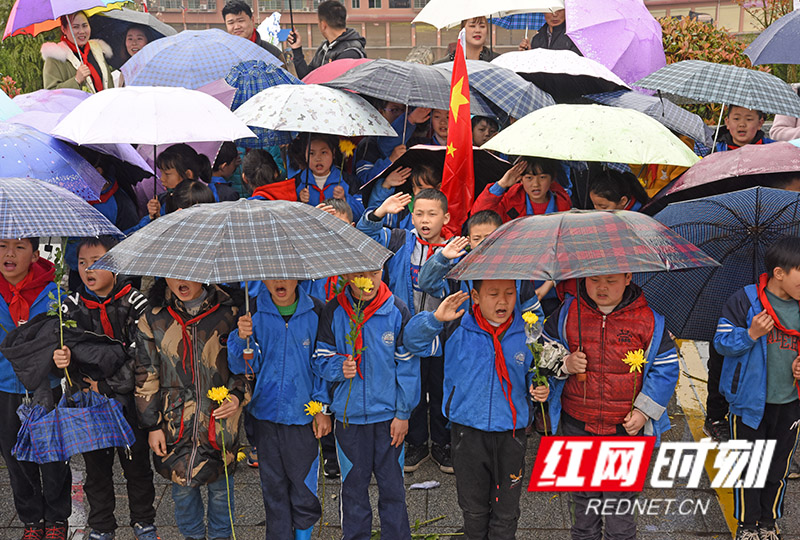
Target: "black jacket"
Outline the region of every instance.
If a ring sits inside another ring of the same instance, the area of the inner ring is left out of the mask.
[[[548,45],[548,25],[544,24],[538,31],[536,35],[531,40],[530,49],[543,48],[554,50],[569,50],[583,56],[581,52],[571,39],[566,34],[566,22],[553,28],[551,38]]]
[[[367,56],[365,51],[366,39],[358,34],[355,30],[348,28],[345,32],[332,42],[324,41],[317,50],[311,62],[307,64],[302,51],[302,47],[293,50],[293,60],[298,78],[303,78],[314,69],[338,59],[348,58],[353,59],[366,58]]]
[[[260,35],[256,31],[256,39],[254,43],[267,51],[274,56],[281,62],[282,66],[285,66],[285,58],[281,50],[277,47],[261,39]]]
[[[489,62],[501,55],[494,51],[489,48],[484,46],[481,51],[479,56],[479,60]],[[434,62],[434,65],[439,64],[450,62],[454,61],[455,55],[455,48],[446,55],[446,56]]]

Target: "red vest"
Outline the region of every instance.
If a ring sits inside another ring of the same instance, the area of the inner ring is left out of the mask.
[[[646,355],[652,339],[655,323],[654,316],[643,295],[639,294],[631,303],[607,315],[581,301],[581,313],[583,349],[587,356],[587,378],[585,383],[572,376],[568,378],[563,390],[562,406],[565,413],[585,423],[587,431],[603,435],[615,434],[616,425],[621,424],[631,409],[631,404],[634,394],[634,377],[636,377],[636,393],[641,392],[643,374],[629,372],[630,368],[621,360],[628,352],[642,349]],[[566,323],[566,336],[569,350],[574,351],[578,350],[577,302],[573,301],[570,306]]]

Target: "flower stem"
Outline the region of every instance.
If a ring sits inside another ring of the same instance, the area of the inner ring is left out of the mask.
[[[547,428],[546,420],[546,416],[544,408],[544,403],[539,401],[542,414],[542,418],[544,426],[544,431],[546,435],[549,435],[549,432]]]
[[[221,437],[222,439],[222,445],[223,463],[226,482],[227,501],[229,514],[229,518],[231,525],[232,539],[236,540],[236,537],[234,527],[234,522],[232,514],[231,498],[230,489],[229,478],[227,466],[227,460],[225,447],[224,434],[224,422],[222,425]]]

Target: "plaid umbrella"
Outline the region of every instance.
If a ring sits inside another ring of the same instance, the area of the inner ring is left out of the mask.
[[[248,60],[259,60],[269,64],[280,65],[280,61],[264,49],[246,39],[229,34],[219,29],[210,29],[198,31],[185,30],[175,35],[151,42],[123,65],[121,69],[127,85],[142,86],[166,86],[196,89],[215,80],[224,78],[235,65]]]
[[[757,282],[758,276],[766,270],[763,262],[766,249],[777,240],[786,235],[800,235],[800,193],[761,187],[754,187],[746,190],[672,204],[654,217],[701,248],[712,257],[721,262],[723,266],[695,269],[677,274],[668,273],[636,277],[643,286],[648,302],[654,309],[665,316],[668,328],[679,338],[709,341],[713,338],[723,305],[732,294],[746,285]]]
[[[103,235],[122,235],[121,231],[112,224],[96,209],[69,191],[42,181],[28,178],[0,178],[0,238],[23,238],[49,236],[93,237]]]
[[[324,84],[330,87],[349,90],[379,99],[403,104],[409,106],[448,110],[450,106],[450,92],[451,78],[448,72],[431,66],[394,60],[378,59],[371,62],[362,64],[351,69],[339,77]],[[496,115],[489,105],[471,87],[470,105],[472,115],[491,116]]]
[[[226,82],[237,90],[231,108],[235,110],[250,98],[267,88],[279,85],[298,85],[303,83],[283,68],[273,65],[268,65],[262,61],[250,60],[234,66],[225,78]],[[237,144],[244,147],[257,148],[287,144],[292,141],[289,133],[274,131],[256,127],[251,129],[259,138],[238,139]]]
[[[705,103],[719,103],[736,105],[769,113],[800,117],[800,98],[787,83],[769,73],[728,65],[712,63],[698,60],[685,60],[667,66],[636,82],[635,86],[658,91],[678,104]]]
[[[470,87],[479,93],[509,115],[518,119],[538,109],[556,104],[551,96],[533,84],[527,81],[511,70],[482,61],[472,60],[467,60]],[[452,77],[453,62],[438,64],[433,68],[445,71],[448,77]]]
[[[134,234],[113,248],[92,267],[130,275],[148,275],[210,283],[235,282],[268,279],[313,279],[379,268],[391,256],[390,252],[350,225],[324,212],[306,204],[286,201],[264,201],[242,199],[238,201],[198,205],[162,217]]]
[[[446,277],[461,280],[488,279],[537,280],[558,280],[627,272],[658,272],[718,264],[695,246],[654,219],[640,213],[625,211],[572,211],[519,218],[503,225],[457,264]]]
[[[705,124],[700,117],[676,105],[671,101],[633,91],[620,90],[613,92],[587,95],[585,97],[601,104],[623,108],[633,109],[648,115],[658,121],[671,130],[691,138],[702,143],[712,144],[712,140],[708,138],[708,132]]]
[[[525,13],[489,19],[491,23],[499,27],[506,29],[514,29],[537,30],[542,27],[545,23],[544,13]]]

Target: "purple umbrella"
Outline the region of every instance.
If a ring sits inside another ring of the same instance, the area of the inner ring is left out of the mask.
[[[567,34],[586,57],[593,59],[604,65],[629,85],[667,65],[663,48],[661,26],[648,11],[642,0],[567,0],[565,4],[566,14]]]

